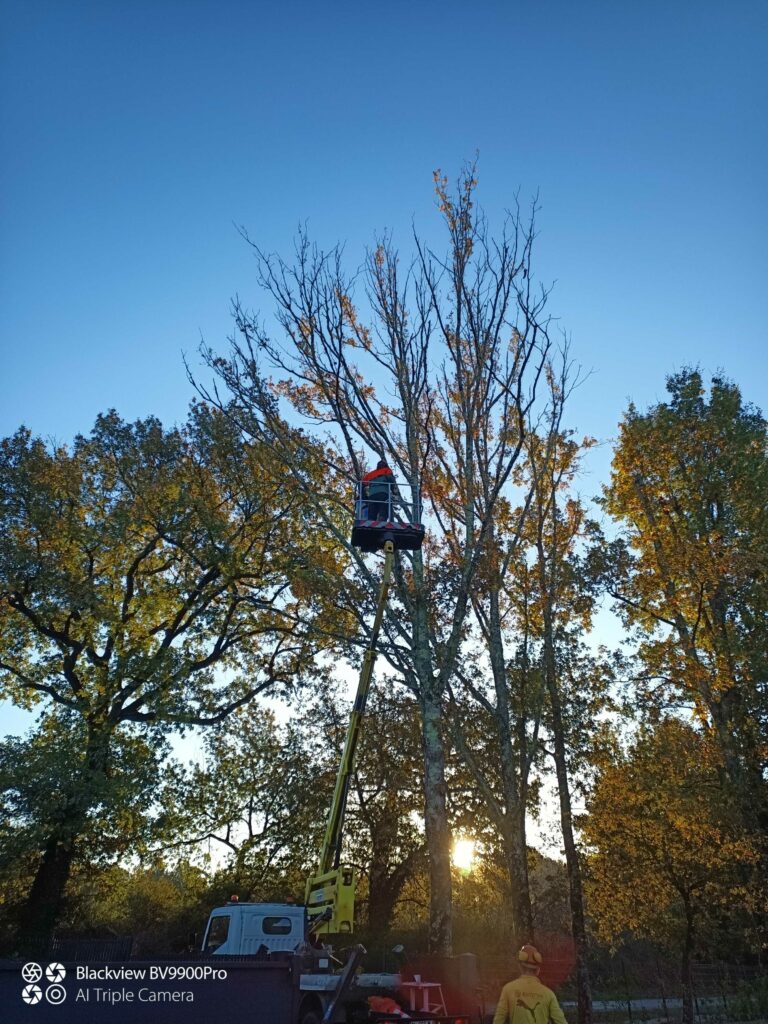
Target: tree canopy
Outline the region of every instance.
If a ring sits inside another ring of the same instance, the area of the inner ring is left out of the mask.
[[[714,377],[708,398],[699,371],[689,369],[668,378],[669,401],[642,413],[631,405],[622,424],[604,504],[625,531],[613,548],[609,590],[617,598],[626,622],[641,629],[639,650],[646,693],[663,701],[680,700],[692,707],[703,726],[712,732],[723,754],[723,768],[750,818],[758,811],[763,832],[768,824],[764,778],[768,762],[768,478],[768,436],[761,412],[743,402],[739,388],[721,377]]]
[[[43,851],[24,917],[25,929],[44,935],[56,918],[73,859],[97,808],[118,795],[119,750],[151,756],[167,727],[217,722],[269,687],[295,688],[315,649],[307,635],[315,610],[292,593],[286,572],[291,558],[300,560],[307,514],[297,493],[254,444],[243,445],[225,416],[198,404],[184,427],[166,431],[155,418],[127,425],[114,412],[99,417],[90,436],[77,436],[71,448],[49,446],[23,429],[0,444],[0,682],[3,694],[30,708],[47,698],[41,734],[30,749],[39,749],[52,728],[51,708],[58,708],[58,722],[71,721],[74,770],[64,774],[67,796],[49,809]]]
[[[754,894],[746,883],[758,855],[718,779],[719,756],[716,747],[692,726],[667,716],[652,728],[644,728],[625,754],[616,749],[602,767],[582,822],[585,839],[593,854],[589,858],[588,899],[601,938],[612,941],[631,931],[648,936],[670,952],[681,953],[687,1021],[693,1020],[690,970],[694,953],[700,950],[702,938],[723,913],[731,918],[731,926],[741,927],[750,907],[755,908]]]

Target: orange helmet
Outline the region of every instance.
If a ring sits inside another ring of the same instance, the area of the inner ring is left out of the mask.
[[[541,953],[531,944],[524,944],[518,953],[518,960],[522,963],[533,965],[541,965],[543,961]]]

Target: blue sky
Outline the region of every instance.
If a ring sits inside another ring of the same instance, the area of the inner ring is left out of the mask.
[[[323,246],[342,239],[353,267],[377,231],[389,229],[407,251],[412,220],[431,239],[438,228],[430,175],[437,166],[452,176],[479,150],[479,198],[494,223],[519,189],[523,199],[540,192],[538,271],[546,282],[557,281],[550,307],[571,335],[575,359],[594,371],[573,400],[571,423],[580,430],[608,440],[630,396],[642,406],[663,397],[665,374],[688,363],[726,370],[756,404],[767,407],[765,325],[768,319],[767,3],[678,0],[495,2],[238,2],[234,0],[4,0],[0,6],[0,172],[3,176],[0,275],[0,431],[7,435],[24,422],[35,432],[64,441],[89,428],[98,412],[114,405],[127,418],[155,413],[168,422],[182,417],[191,395],[180,352],[194,353],[201,337],[223,348],[230,330],[229,303],[234,293],[258,307],[251,259],[233,224],[243,224],[265,248],[287,251],[300,220]],[[583,487],[594,494],[607,464],[607,447]]]

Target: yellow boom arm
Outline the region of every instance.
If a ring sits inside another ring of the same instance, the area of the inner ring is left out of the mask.
[[[373,673],[377,653],[376,646],[381,626],[388,593],[394,559],[394,544],[389,540],[384,544],[385,558],[384,571],[379,591],[377,607],[369,645],[365,653],[359,678],[356,696],[347,730],[344,748],[337,775],[334,793],[319,860],[318,872],[307,880],[305,902],[310,922],[310,930],[315,933],[348,933],[353,930],[356,877],[352,866],[340,866],[342,831],[349,789],[354,768],[357,744]]]

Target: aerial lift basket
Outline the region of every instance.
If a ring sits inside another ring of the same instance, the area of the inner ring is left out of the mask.
[[[421,519],[421,505],[418,499],[411,504],[401,500],[397,483],[386,483],[386,496],[369,497],[366,491],[366,482],[359,481],[356,489],[355,512],[351,541],[353,545],[365,552],[371,552],[383,549],[386,541],[391,539],[395,550],[418,550],[422,545],[425,531]]]

